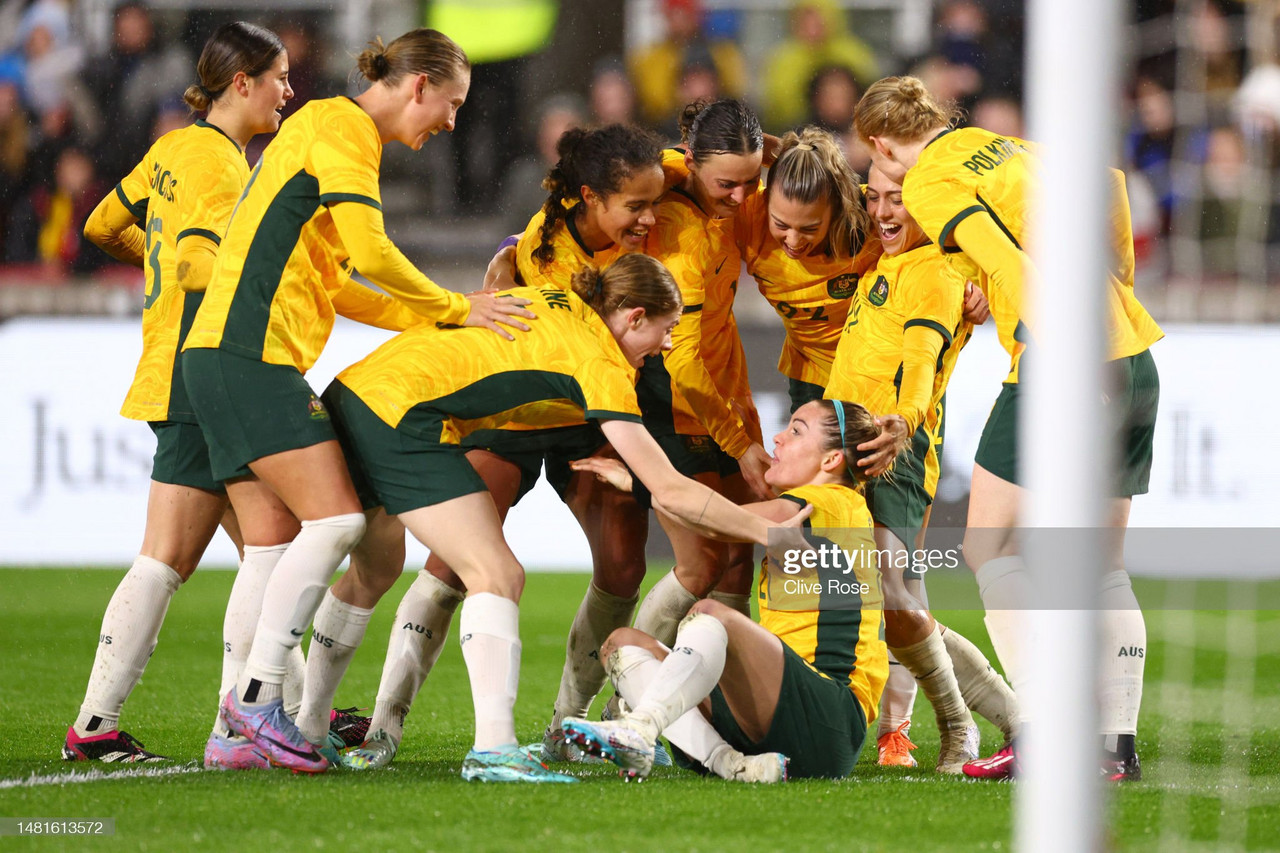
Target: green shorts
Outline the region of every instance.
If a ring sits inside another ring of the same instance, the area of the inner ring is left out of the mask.
[[[791,405],[790,413],[794,414],[797,409],[809,402],[823,399],[825,390],[822,386],[797,380],[792,378],[788,378],[788,391]]]
[[[925,488],[924,460],[930,449],[931,436],[923,425],[916,430],[908,447],[895,461],[891,470],[884,475],[869,479],[865,486],[865,494],[874,522],[891,530],[909,550],[915,548],[915,539],[924,525],[925,513],[933,501]]]
[[[1104,410],[1113,434],[1117,436],[1117,462],[1111,473],[1111,494],[1115,497],[1127,497],[1147,493],[1152,465],[1154,432],[1159,399],[1159,376],[1149,350],[1133,356],[1108,362],[1106,374],[1111,391],[1106,398]],[[986,423],[979,444],[975,461],[988,471],[1009,482],[1020,485],[1017,438],[1020,384],[1005,384]]]
[[[382,505],[390,516],[440,503],[469,494],[487,491],[483,481],[467,459],[465,448],[391,427],[376,414],[349,388],[334,380],[321,397],[333,414],[335,430],[347,461],[353,484],[365,510]],[[416,429],[434,420],[442,433],[447,416],[441,413],[435,419],[417,418]]]
[[[675,468],[682,474],[689,477],[704,473],[714,473],[724,477],[739,473],[741,469],[737,461],[723,450],[709,435],[688,435],[675,433],[654,434],[654,438],[661,447]]]
[[[301,373],[291,366],[271,364],[216,349],[197,348],[183,352],[182,368],[188,394],[209,446],[209,458],[214,479],[224,481],[249,474],[249,462],[278,453],[311,446],[336,438],[328,413]]]
[[[712,693],[712,726],[731,746],[748,755],[779,751],[790,759],[789,778],[842,778],[852,771],[866,735],[867,724],[863,712],[849,687],[820,674],[783,642],[784,664],[782,683],[777,707],[768,732],[760,742],[753,742],[743,733],[718,687]]]
[[[195,488],[218,493],[225,493],[225,486],[214,477],[211,469],[209,449],[202,431],[198,425],[172,421],[156,421],[147,423],[157,438],[156,451],[154,455],[151,479],[157,482]]]
[[[516,503],[535,486],[541,473],[545,473],[548,482],[563,501],[574,472],[569,465],[571,461],[591,456],[608,443],[598,425],[593,422],[582,425],[538,430],[480,430],[467,435],[461,443],[465,450],[485,449],[518,466],[521,472],[521,481],[516,499]]]

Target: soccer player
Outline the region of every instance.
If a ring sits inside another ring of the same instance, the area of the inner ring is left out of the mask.
[[[1010,369],[982,434],[972,479],[965,554],[978,579],[992,643],[1016,692],[1026,687],[1034,666],[1026,651],[1030,589],[1014,539],[1022,499],[1016,438],[1022,361],[1034,348],[1035,328],[1022,303],[1029,260],[1023,249],[1028,233],[1028,191],[1035,168],[1035,155],[1029,143],[976,128],[954,129],[956,111],[936,102],[917,78],[902,77],[882,79],[870,88],[858,105],[854,122],[859,136],[872,152],[872,161],[890,179],[902,183],[905,206],[935,246],[986,292],[1001,342],[1011,358]],[[1111,226],[1116,261],[1108,277],[1109,372],[1113,383],[1106,403],[1120,434],[1119,463],[1113,480],[1109,522],[1116,532],[1102,590],[1103,659],[1100,673],[1104,774],[1114,781],[1141,777],[1135,744],[1146,640],[1145,625],[1122,561],[1122,544],[1132,496],[1147,492],[1159,390],[1158,376],[1149,349],[1163,334],[1133,292],[1133,244],[1122,175],[1116,172]],[[965,773],[982,778],[1008,778],[1017,764],[1011,744],[992,757],[966,765]]]
[[[644,546],[648,531],[648,513],[632,497],[569,470],[568,460],[604,451],[607,442],[596,425],[574,410],[560,417],[473,431],[462,442],[491,495],[500,518],[535,484],[545,463],[548,479],[573,512],[587,536],[593,556],[593,577],[570,630],[564,671],[542,754],[543,760],[568,761],[560,727],[562,717],[583,714],[607,678],[597,656],[600,645],[613,629],[630,623],[645,570]],[[543,181],[549,195],[514,247],[514,272],[527,286],[572,290],[572,276],[585,265],[606,266],[620,255],[640,249],[655,220],[655,208],[664,186],[659,143],[651,133],[617,124],[591,130],[571,129],[557,143],[559,159]],[[403,736],[403,720],[442,649],[452,616],[465,591],[461,581],[434,552],[403,598],[393,626],[373,720],[361,755],[372,768],[391,762]]]
[[[671,330],[681,318],[680,294],[670,274],[656,259],[629,253],[602,272],[588,265],[574,275],[572,294],[555,287],[519,288],[508,293],[526,299],[538,320],[511,344],[471,331],[419,326],[401,334],[339,374],[324,394],[365,507],[381,506],[453,569],[469,591],[460,619],[460,640],[471,681],[477,736],[461,767],[464,780],[570,782],[574,778],[551,772],[516,744],[513,713],[519,667],[518,603],[523,587],[524,571],[504,541],[496,507],[457,441],[470,428],[495,428],[570,404],[597,423],[616,451],[672,515],[700,529],[765,544],[770,523],[739,508],[696,481],[679,475],[642,425],[634,384],[634,369],[670,344]],[[803,520],[791,506],[792,525]],[[318,697],[317,704],[325,708],[330,697]]]
[[[872,477],[865,487],[880,552],[891,555],[881,567],[885,594],[885,638],[894,662],[883,702],[878,738],[880,765],[916,766],[907,734],[917,681],[934,707],[941,735],[938,772],[959,774],[964,763],[977,757],[978,731],[968,710],[971,705],[1011,737],[1013,694],[968,640],[936,623],[924,604],[924,574],[911,564],[911,548],[923,548],[923,535],[938,480],[944,394],[961,348],[971,334],[972,325],[963,318],[966,282],[934,248],[902,205],[902,188],[873,166],[868,177],[866,199],[880,251],[874,267],[861,276],[825,393],[832,399],[856,399],[877,414],[884,436],[859,448],[866,452],[860,463]],[[878,476],[892,465],[892,476]]]
[[[831,135],[817,128],[808,127],[784,137],[766,185],[746,201],[734,220],[734,235],[749,273],[755,278],[760,291],[782,320],[786,333],[777,368],[787,379],[792,413],[806,402],[822,398],[858,277],[856,259],[870,226],[859,189],[859,180]]]
[[[281,696],[286,661],[316,615],[316,629],[325,636],[361,634],[370,610],[324,598],[330,575],[359,542],[367,527],[328,413],[302,376],[318,357],[332,329],[335,311],[385,328],[404,329],[419,315],[436,321],[485,327],[510,338],[498,321],[525,328],[510,315],[525,313],[516,299],[499,303],[489,294],[460,295],[443,290],[410,264],[385,234],[378,183],[383,144],[395,140],[416,150],[434,133],[451,130],[469,87],[469,63],[460,48],[440,32],[419,28],[384,46],[379,40],[359,56],[359,69],[372,85],[354,100],[344,97],[311,101],[285,122],[252,175],[221,244],[209,287],[184,344],[183,374],[209,449],[214,478],[224,480],[248,545],[284,547],[263,594],[260,619],[242,675],[222,699],[221,714],[231,732],[248,737],[271,763],[302,772],[322,772],[329,764],[283,711]],[[352,267],[404,302],[374,299],[372,290],[347,287]],[[377,516],[373,526],[395,523]]]
[[[265,582],[263,548],[244,546],[222,484],[211,473],[208,450],[183,383],[179,352],[207,285],[217,247],[250,173],[243,150],[253,136],[278,129],[281,109],[291,97],[287,51],[274,33],[244,21],[222,25],[205,44],[197,65],[198,82],[187,89],[185,99],[192,110],[207,113],[193,125],[165,134],[92,213],[84,226],[87,237],[114,257],[144,269],[143,352],[121,414],[147,422],[157,437],[143,543],[140,553],[114,593],[104,615],[95,660],[79,716],[68,731],[62,752],[64,759],[116,762],[164,761],[118,727],[120,713],[154,649],[171,597],[193,572],[221,520],[241,551],[242,562],[237,582],[242,589]],[[228,624],[225,638],[243,657],[253,626]]]
[[[853,769],[870,721],[874,720],[888,668],[884,643],[879,638],[881,604],[874,558],[871,515],[859,490],[866,477],[858,447],[879,435],[881,429],[863,406],[834,399],[804,403],[775,438],[775,453],[765,478],[781,497],[743,508],[770,520],[790,518],[796,504],[812,504],[813,512],[805,526],[840,530],[839,547],[859,559],[850,559],[850,575],[841,568],[806,580],[822,584],[820,593],[798,593],[784,567],[765,565],[758,587],[760,624],[713,599],[697,602],[681,625],[672,650],[637,629],[619,628],[602,648],[612,680],[632,710],[615,721],[595,723],[573,717],[563,724],[568,737],[589,752],[616,762],[627,775],[644,778],[652,765],[655,738],[662,733],[685,755],[726,780],[776,782],[788,778],[843,777]],[[592,458],[574,464],[629,489],[631,478],[623,468]],[[852,588],[843,595],[826,584],[838,579]]]
[[[673,335],[671,350],[645,364],[638,387],[646,424],[678,470],[740,503],[772,494],[762,478],[770,457],[763,447],[759,421],[748,386],[745,355],[732,311],[741,259],[733,239],[732,220],[745,200],[757,191],[765,140],[757,116],[739,100],[720,100],[710,104],[696,103],[685,108],[681,120],[683,158],[689,174],[665,195],[645,250],[668,266],[681,289],[685,312]],[[747,615],[754,564],[751,544],[725,543],[702,537],[660,513],[658,517],[672,543],[677,565],[648,592],[637,613],[635,627],[667,643],[673,642],[678,623],[696,601],[710,594]]]

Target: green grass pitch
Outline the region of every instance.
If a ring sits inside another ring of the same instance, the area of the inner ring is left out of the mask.
[[[921,768],[910,772],[876,768],[870,741],[852,778],[837,782],[805,781],[767,788],[739,786],[661,768],[644,784],[625,784],[603,767],[576,770],[584,782],[575,786],[505,786],[462,783],[457,770],[469,743],[473,715],[462,657],[453,636],[407,723],[405,744],[392,768],[374,773],[333,772],[309,779],[279,772],[219,773],[192,770],[157,778],[135,778],[138,769],[63,763],[57,753],[83,694],[103,608],[122,573],[114,571],[0,569],[0,651],[4,662],[0,697],[0,817],[115,818],[113,838],[2,839],[4,849],[257,850],[267,849],[452,850],[1010,850],[1012,785],[968,782],[931,773],[938,741],[928,703],[917,703],[913,732]],[[1149,610],[1150,647],[1139,747],[1147,779],[1110,793],[1106,823],[1115,850],[1272,849],[1280,845],[1280,620],[1275,612],[1193,612]],[[150,748],[189,763],[199,758],[214,715],[220,664],[220,625],[232,573],[200,571],[175,598],[147,674],[126,706],[122,724]],[[563,659],[564,638],[587,579],[582,575],[532,574],[521,607],[523,662],[516,726],[523,741],[539,740],[553,700]],[[338,697],[339,705],[371,705],[396,601],[410,581],[406,575],[380,608]],[[978,609],[937,614],[990,652]],[[50,777],[95,772],[124,777],[56,783]],[[1138,584],[1138,595],[1150,606],[1163,592],[1150,582]],[[999,744],[996,731],[984,724],[984,751]],[[930,581],[973,585],[968,576]]]

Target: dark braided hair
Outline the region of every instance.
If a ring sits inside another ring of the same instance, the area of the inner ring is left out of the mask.
[[[573,207],[580,201],[580,188],[586,186],[602,198],[618,192],[626,180],[643,168],[661,165],[661,148],[657,137],[648,131],[629,125],[613,124],[597,129],[572,128],[563,134],[557,144],[558,163],[549,170],[541,185],[549,194],[543,205],[544,220],[540,229],[540,244],[531,254],[540,266],[545,268],[554,259],[554,248],[551,243],[556,226],[570,215]]]

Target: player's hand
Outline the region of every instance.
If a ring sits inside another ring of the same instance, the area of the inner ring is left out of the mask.
[[[599,481],[613,486],[623,492],[631,492],[633,488],[633,476],[629,469],[619,460],[607,457],[593,456],[569,462],[571,469],[576,471],[593,473]]]
[[[883,428],[880,436],[857,445],[857,450],[869,454],[858,461],[858,465],[867,477],[878,476],[888,469],[896,457],[907,445],[909,438],[906,421],[899,415],[876,416],[875,423]]]
[[[518,286],[515,276],[516,247],[511,244],[500,249],[490,261],[487,267],[483,282],[483,290],[505,290]]]
[[[469,315],[463,325],[490,329],[509,340],[514,340],[514,336],[498,324],[500,323],[522,332],[528,332],[531,328],[516,318],[536,319],[536,315],[522,307],[531,304],[530,300],[522,298],[504,297],[499,298],[493,290],[482,290],[466,294],[471,303]]]
[[[990,315],[989,303],[981,288],[977,287],[971,282],[966,282],[964,305],[961,318],[975,326],[984,324]]]
[[[747,485],[757,500],[769,500],[777,496],[764,480],[764,475],[771,465],[771,457],[761,444],[753,443],[738,461],[742,474]]]

